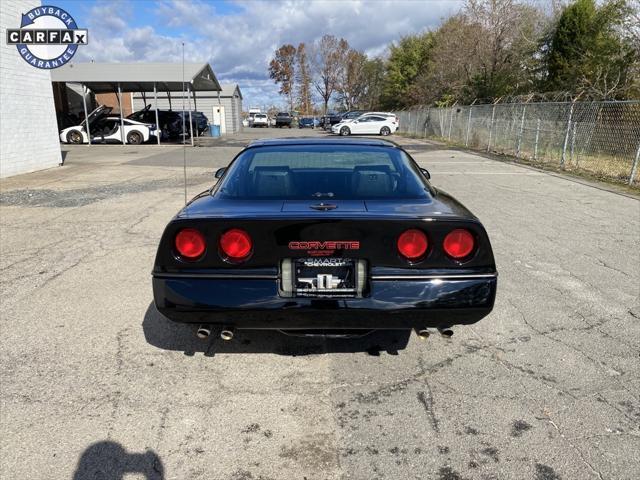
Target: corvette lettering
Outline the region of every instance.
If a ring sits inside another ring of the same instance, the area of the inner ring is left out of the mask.
[[[358,241],[291,241],[288,246],[290,250],[358,250],[360,247],[360,242]]]

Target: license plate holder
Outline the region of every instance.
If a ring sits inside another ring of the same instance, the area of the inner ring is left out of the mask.
[[[293,271],[293,289],[296,296],[303,297],[355,297],[357,293],[358,282],[357,275],[356,260],[352,259],[328,257],[320,258],[302,258],[294,260]]]

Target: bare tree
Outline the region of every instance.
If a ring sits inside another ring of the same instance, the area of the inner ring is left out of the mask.
[[[472,82],[473,78],[481,68],[481,60],[479,54],[479,43],[484,31],[477,25],[470,22],[465,15],[459,14],[446,20],[433,36],[434,45],[430,54],[430,61],[427,67],[418,77],[407,93],[410,104],[430,104],[447,96],[452,96],[456,99],[462,99]]]
[[[312,83],[323,101],[324,107],[324,113],[326,113],[330,99],[338,86],[340,70],[344,53],[349,48],[346,40],[342,39],[338,40],[334,35],[324,35],[319,41],[315,43],[313,49],[311,57],[311,65],[313,74],[312,79]]]
[[[280,84],[280,88],[279,93],[288,97],[290,111],[293,111],[293,99],[295,76],[296,49],[293,45],[285,44],[276,50],[274,58],[270,61],[269,72],[270,76],[276,84]]]

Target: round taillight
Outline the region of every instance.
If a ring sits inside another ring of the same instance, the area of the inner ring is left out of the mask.
[[[444,240],[443,247],[447,255],[455,259],[462,259],[470,255],[475,246],[475,240],[473,235],[468,230],[462,229],[456,229],[447,234]]]
[[[206,246],[206,242],[201,232],[192,228],[187,228],[179,231],[175,238],[175,246],[177,251],[182,258],[189,260],[194,260],[200,257],[205,252]]]
[[[220,250],[227,259],[234,261],[240,261],[246,259],[250,254],[252,250],[252,240],[250,236],[246,231],[239,229],[232,229],[225,232],[220,238]]]
[[[424,232],[416,229],[411,229],[404,232],[398,237],[397,246],[399,253],[408,260],[416,260],[424,256],[427,250],[428,244],[428,240]]]

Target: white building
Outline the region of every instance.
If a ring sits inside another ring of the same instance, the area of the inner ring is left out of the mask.
[[[22,14],[41,3],[31,0],[3,0],[0,12],[0,117],[0,178],[53,167],[60,165],[62,160],[52,88],[50,71],[33,67],[23,60],[19,54],[15,45],[6,45],[6,28],[19,28]]]

